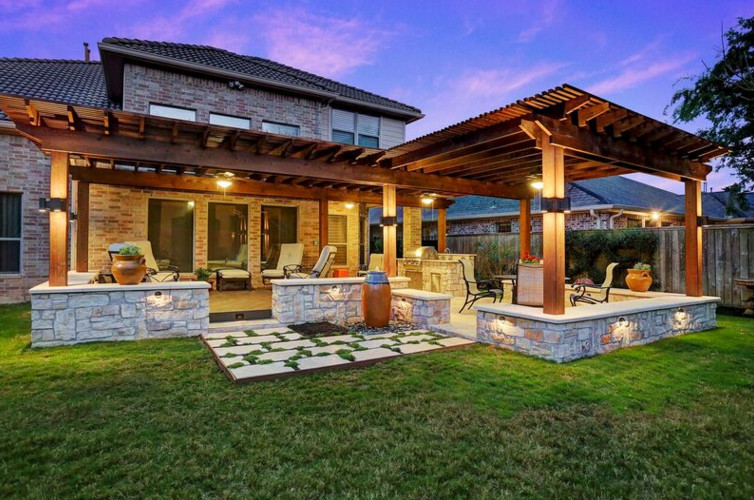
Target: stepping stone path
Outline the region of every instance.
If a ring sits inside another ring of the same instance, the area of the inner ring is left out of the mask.
[[[333,335],[305,338],[285,327],[260,329],[253,331],[205,334],[202,338],[220,365],[232,381],[263,380],[296,374],[370,364],[404,355],[473,345],[474,341],[423,330],[414,329],[387,333],[367,331],[358,331],[345,335]]]

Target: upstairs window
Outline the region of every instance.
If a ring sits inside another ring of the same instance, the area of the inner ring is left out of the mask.
[[[15,274],[20,273],[21,267],[21,202],[22,198],[20,193],[0,193],[0,273],[9,274]]]
[[[332,109],[332,141],[345,144],[356,145],[371,148],[379,148],[380,122],[380,118],[375,116],[365,115],[337,109]]]
[[[196,121],[196,110],[192,109],[169,106],[157,104],[151,104],[149,109],[150,115],[167,118],[189,121]]]
[[[220,114],[210,113],[209,124],[247,130],[251,129],[251,120],[247,118],[243,118],[234,116]]]
[[[298,137],[300,136],[300,127],[296,125],[287,124],[267,121],[262,121],[262,131],[268,133]]]

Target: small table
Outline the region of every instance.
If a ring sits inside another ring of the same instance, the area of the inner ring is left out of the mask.
[[[745,309],[742,315],[750,316],[754,316],[754,278],[739,278],[734,281],[736,285],[746,288],[748,291],[748,297],[744,301]]]

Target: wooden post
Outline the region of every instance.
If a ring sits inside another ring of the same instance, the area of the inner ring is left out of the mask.
[[[384,270],[390,278],[397,275],[397,223],[389,226],[383,226],[383,262]],[[383,198],[382,217],[397,217],[396,194],[396,185],[386,184],[383,187]]]
[[[523,258],[525,255],[530,254],[531,248],[531,200],[527,198],[519,200],[519,209],[520,213],[519,220],[519,258]]]
[[[699,297],[703,295],[702,284],[702,229],[699,223],[698,219],[702,214],[701,191],[701,182],[692,180],[684,180],[685,186],[685,249],[686,253],[685,257],[686,267],[686,295],[689,296]]]
[[[88,272],[88,248],[89,226],[89,183],[85,182],[78,182],[77,189],[76,228],[76,264],[75,269],[79,272]]]
[[[549,212],[543,214],[543,291],[544,313],[558,315],[565,313],[565,214],[561,212]],[[564,158],[564,153],[562,148],[551,146],[549,136],[542,134],[542,169],[544,186],[542,192],[543,198],[565,198]]]
[[[443,208],[437,209],[437,223],[438,245],[438,252],[442,253],[446,251],[447,247],[447,209]]]
[[[326,246],[328,245],[329,223],[329,201],[325,198],[321,198],[319,201],[319,241],[320,251]]]
[[[69,222],[68,207],[66,209],[58,212],[51,211],[49,215],[49,286],[68,286],[68,226]],[[52,152],[51,157],[50,198],[64,199],[68,205],[69,178],[69,160],[68,153],[62,152]]]

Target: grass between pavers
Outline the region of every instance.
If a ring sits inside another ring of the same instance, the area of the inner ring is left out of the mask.
[[[174,497],[339,498],[754,498],[754,321],[720,315],[720,330],[685,336],[560,366],[484,345],[421,356],[405,356],[364,369],[328,372],[244,385],[230,385],[198,338],[93,344],[38,350],[29,350],[29,311],[27,306],[0,307],[0,498]]]

